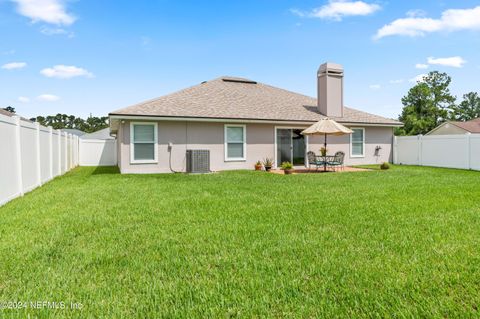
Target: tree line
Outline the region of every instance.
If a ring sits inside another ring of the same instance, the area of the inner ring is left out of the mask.
[[[30,119],[31,121],[39,123],[44,126],[52,126],[53,129],[77,129],[86,133],[90,133],[109,127],[108,116],[102,117],[95,117],[90,115],[87,119],[83,119],[79,117],[72,115],[62,114],[58,113],[60,114],[45,116],[38,116]],[[8,106],[3,109],[15,114],[15,108]]]
[[[432,71],[414,86],[408,92],[402,99],[403,109],[401,114],[398,119],[405,125],[403,127],[396,129],[396,135],[412,135],[425,134],[444,122],[449,120],[456,121],[467,121],[480,117],[480,95],[476,92],[470,92],[463,95],[463,99],[458,103],[456,97],[451,94],[450,89],[451,77],[447,74],[436,71]]]

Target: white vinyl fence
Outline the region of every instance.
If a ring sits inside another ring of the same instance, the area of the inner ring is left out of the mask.
[[[117,165],[116,139],[108,139],[104,140],[100,139],[84,139],[80,138],[79,151],[80,155],[79,166],[113,166]]]
[[[63,174],[79,164],[79,137],[34,123],[22,120],[18,116],[11,117],[0,114],[0,205],[37,187],[57,176]]]
[[[466,134],[462,135],[440,135],[397,137],[394,138],[394,164],[430,166],[465,169],[480,170],[480,134]]]

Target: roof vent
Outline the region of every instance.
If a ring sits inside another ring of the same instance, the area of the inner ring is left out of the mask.
[[[250,80],[246,79],[238,78],[222,78],[222,81],[227,82],[239,83],[248,84],[257,84],[257,82],[255,81]]]

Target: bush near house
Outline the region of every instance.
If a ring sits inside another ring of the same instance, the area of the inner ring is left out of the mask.
[[[162,175],[118,175],[116,168],[78,168],[0,208],[0,301],[58,301],[81,303],[83,309],[0,309],[0,317],[80,318],[239,317],[478,317],[480,304],[480,251],[479,172],[457,170],[396,166],[391,170],[333,174],[294,174],[287,180],[281,175],[240,171],[203,175],[166,174]]]

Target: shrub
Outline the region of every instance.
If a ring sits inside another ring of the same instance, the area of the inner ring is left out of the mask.
[[[288,162],[283,162],[281,165],[281,169],[286,170],[292,169],[293,167],[292,163],[291,163],[287,161]]]
[[[385,162],[381,164],[380,167],[382,170],[386,170],[390,168],[390,167],[389,163]]]
[[[266,167],[272,167],[273,165],[273,159],[269,158],[265,158],[263,161],[263,165]]]

